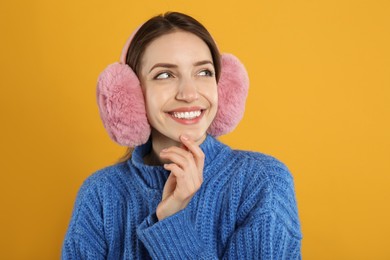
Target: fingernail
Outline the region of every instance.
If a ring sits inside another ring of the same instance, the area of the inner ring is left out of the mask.
[[[187,141],[188,139],[189,138],[185,135],[181,135],[181,137],[182,139]]]

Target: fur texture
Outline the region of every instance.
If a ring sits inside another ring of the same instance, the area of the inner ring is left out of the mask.
[[[151,129],[147,120],[144,99],[140,84],[138,78],[129,66],[122,64],[116,63],[108,66],[100,75],[97,84],[97,99],[101,118],[106,129],[113,140],[121,145],[132,147],[146,143],[150,135]]]
[[[221,75],[218,84],[218,110],[215,118],[209,128],[208,133],[214,136],[218,136],[226,134],[234,130],[242,118],[245,110],[245,106],[249,85],[249,80],[248,75],[244,66],[233,54],[223,54],[221,58]]]

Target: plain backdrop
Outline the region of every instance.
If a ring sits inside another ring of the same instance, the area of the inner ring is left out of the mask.
[[[389,235],[390,227],[390,2],[386,0],[294,0],[212,1],[208,0],[122,1],[35,0],[31,1],[2,1],[0,10],[1,59],[0,126],[1,167],[0,172],[0,259],[60,259],[61,246],[68,225],[77,191],[85,178],[100,168],[115,163],[125,150],[109,139],[99,118],[95,97],[96,78],[107,65],[117,61],[127,38],[138,25],[152,16],[170,10],[188,13],[202,22],[214,36],[222,52],[234,53],[244,63],[249,73],[251,82],[245,117],[234,132],[219,139],[235,148],[258,151],[277,157],[289,167],[294,177],[303,237],[303,259],[390,259]]]

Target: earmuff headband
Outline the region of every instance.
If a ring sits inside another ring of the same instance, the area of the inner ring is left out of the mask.
[[[128,39],[122,51],[120,58],[120,62],[109,65],[99,76],[97,84],[97,99],[100,115],[105,128],[112,139],[119,144],[124,146],[133,147],[146,143],[150,136],[151,131],[151,127],[147,119],[145,103],[139,80],[135,73],[126,63],[127,52],[135,34],[142,25],[134,31]],[[245,103],[249,86],[249,82],[248,75],[244,66],[233,54],[221,54],[221,73],[218,85],[218,110],[214,119],[207,132],[214,136],[219,136],[231,132],[236,127],[243,116],[245,108]]]

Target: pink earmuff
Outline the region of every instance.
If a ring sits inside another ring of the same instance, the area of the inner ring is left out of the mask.
[[[113,140],[119,144],[125,146],[134,147],[145,143],[148,141],[151,131],[147,118],[144,99],[139,80],[135,73],[126,63],[126,55],[132,39],[137,30],[130,37],[124,47],[120,58],[120,62],[109,65],[99,76],[97,86],[97,98],[100,115],[105,128]],[[218,85],[218,110],[216,116],[207,132],[213,136],[218,136],[229,133],[236,127],[243,116],[245,108],[245,103],[248,91],[249,83],[248,75],[246,70],[242,63],[233,54],[221,54],[221,73]]]

